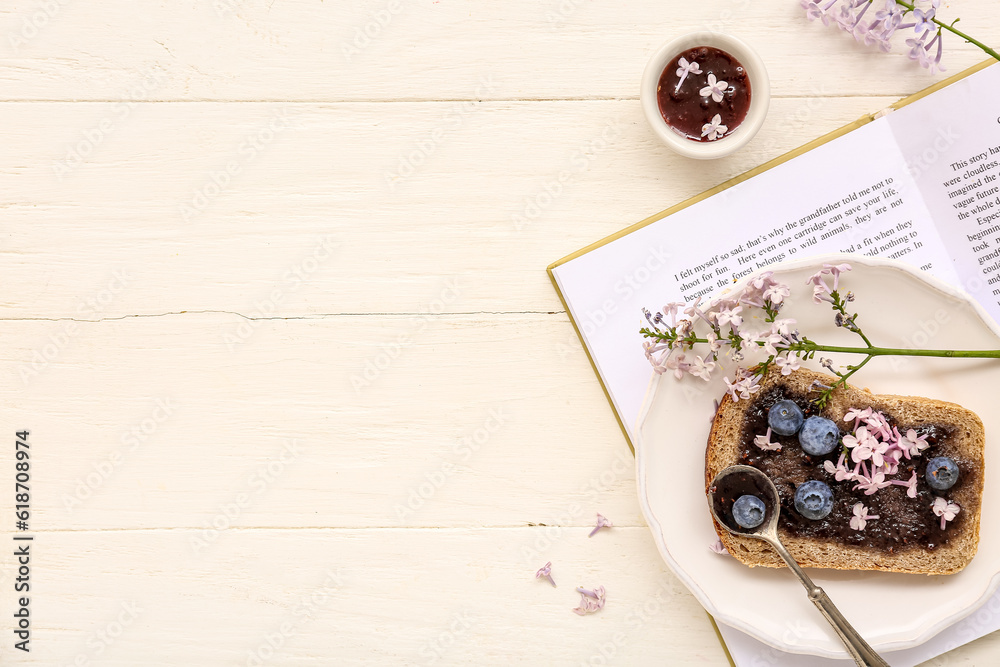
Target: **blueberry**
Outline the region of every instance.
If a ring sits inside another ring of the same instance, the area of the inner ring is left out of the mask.
[[[824,417],[812,416],[804,421],[798,436],[801,447],[808,455],[817,456],[828,454],[836,448],[840,441],[840,432],[836,423]]]
[[[794,435],[801,428],[804,418],[802,410],[792,400],[782,400],[775,403],[770,409],[768,413],[768,424],[774,432],[780,435],[787,436]]]
[[[763,523],[766,512],[765,504],[758,497],[751,495],[743,495],[734,502],[732,509],[733,517],[737,524],[745,528],[754,528]]]
[[[797,512],[804,517],[811,520],[817,520],[822,519],[829,515],[833,508],[833,492],[826,483],[816,480],[812,480],[802,483],[796,490],[794,498],[794,506]]]
[[[947,457],[935,457],[929,461],[926,470],[926,479],[930,487],[935,490],[940,491],[948,490],[958,481],[959,475],[959,470],[955,462],[951,459]]]

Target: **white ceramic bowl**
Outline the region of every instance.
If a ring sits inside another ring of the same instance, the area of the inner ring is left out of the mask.
[[[701,31],[681,36],[666,43],[657,50],[648,62],[643,74],[640,91],[640,100],[647,120],[656,135],[669,147],[679,154],[696,159],[712,159],[729,155],[748,143],[763,124],[769,104],[770,97],[768,76],[762,60],[746,43],[728,34],[706,31]],[[716,140],[705,142],[695,141],[682,136],[667,125],[659,109],[657,91],[660,77],[667,65],[681,52],[699,46],[715,47],[731,55],[743,65],[749,78],[751,92],[750,107],[744,121],[729,134]]]

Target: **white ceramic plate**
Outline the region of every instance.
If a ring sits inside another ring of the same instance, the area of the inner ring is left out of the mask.
[[[783,651],[838,658],[847,657],[841,643],[788,569],[748,568],[729,556],[716,555],[708,548],[716,539],[705,496],[704,456],[715,400],[726,392],[719,372],[710,383],[689,376],[678,382],[671,376],[653,377],[637,427],[636,447],[638,494],[645,515],[664,560],[715,618]],[[852,383],[882,393],[924,396],[958,403],[976,412],[985,424],[987,466],[978,556],[963,571],[948,577],[813,569],[809,573],[876,650],[889,651],[915,647],[969,614],[990,597],[1000,581],[1000,532],[996,527],[1000,505],[998,457],[1000,444],[1000,360],[878,357],[852,378]],[[855,292],[858,321],[875,346],[972,349],[1000,349],[1000,330],[988,315],[966,295],[904,264],[858,256],[826,256],[772,266],[777,279],[790,285],[793,293],[781,316],[797,318],[799,330],[821,344],[859,345],[859,337],[835,326],[828,305],[814,305],[805,280],[826,262],[850,262],[855,270],[842,276],[842,286]],[[839,365],[859,361],[861,357],[828,355]]]

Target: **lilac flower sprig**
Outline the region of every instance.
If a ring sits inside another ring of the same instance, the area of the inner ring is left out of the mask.
[[[921,9],[917,0],[907,2],[900,0],[799,0],[809,20],[819,19],[826,25],[834,25],[852,35],[857,41],[876,46],[883,52],[889,52],[891,48],[890,40],[897,31],[912,29],[916,36],[905,41],[909,48],[908,57],[932,72],[946,70],[941,64],[943,31],[947,31],[980,48],[989,55],[1000,60],[998,52],[955,28],[956,19],[949,24],[938,19],[936,14],[941,0],[924,1]],[[873,5],[881,4],[882,8],[871,12]]]
[[[773,368],[785,376],[799,368],[801,361],[813,359],[819,351],[865,355],[859,363],[846,366],[844,371],[835,369],[832,361],[821,357],[819,362],[837,378],[829,385],[816,383],[819,394],[812,402],[823,408],[837,387],[846,387],[849,378],[877,356],[902,356],[976,358],[1000,358],[1000,350],[937,350],[876,347],[858,324],[858,314],[847,309],[855,299],[853,292],[841,290],[841,275],[852,270],[849,264],[825,265],[805,282],[813,288],[813,303],[828,304],[834,312],[834,324],[857,334],[865,346],[822,345],[794,329],[795,319],[778,317],[792,289],[774,278],[771,271],[752,276],[741,291],[714,300],[703,306],[699,297],[690,303],[671,302],[656,314],[643,310],[648,326],[640,329],[645,355],[657,374],[670,372],[679,380],[690,374],[709,382],[725,355],[737,365],[731,381],[728,375],[722,377],[733,401],[747,400],[760,389],[760,382]],[[765,360],[748,368],[738,366],[749,350],[763,350],[767,355]],[[761,310],[768,328],[758,332],[750,331],[748,323],[753,309]]]

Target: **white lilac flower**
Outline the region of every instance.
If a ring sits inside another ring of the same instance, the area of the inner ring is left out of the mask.
[[[766,271],[756,275],[749,280],[748,285],[753,287],[758,290],[762,291],[776,283],[773,278],[773,271]]]
[[[772,430],[769,426],[765,435],[759,435],[755,436],[754,443],[756,446],[765,451],[781,451],[782,447],[780,443],[772,443],[770,440]]]
[[[687,304],[684,310],[684,314],[690,318],[701,317],[705,317],[703,312],[700,307],[700,304],[702,297],[699,296],[689,304]]]
[[[772,324],[772,332],[780,333],[785,336],[790,336],[790,329],[791,325],[795,324],[797,320],[790,318],[786,318],[784,319],[777,319]]]
[[[740,305],[742,297],[738,296],[735,298],[722,298],[714,299],[705,310],[706,316],[711,324],[712,323],[716,322],[717,313],[723,310],[731,309],[739,305]]]
[[[861,422],[872,414],[872,408],[869,407],[862,410],[855,408],[851,408],[845,415],[843,419],[846,422],[854,420],[855,424],[852,430],[856,430]]]
[[[726,125],[721,124],[721,118],[720,114],[716,114],[711,120],[711,122],[703,125],[701,137],[707,137],[708,141],[712,141],[722,137],[728,129]]]
[[[911,498],[916,498],[917,492],[917,475],[915,470],[914,470],[909,480],[905,482],[898,480],[893,480],[890,482],[894,485],[903,486],[907,488],[907,496]]]
[[[874,411],[864,419],[869,431],[877,437],[887,440],[893,440],[894,436],[887,420],[881,412]]]
[[[940,64],[942,53],[942,47],[941,32],[939,31],[933,40],[925,47],[925,57],[919,59],[921,65],[929,70],[929,73],[933,74],[937,71],[946,71],[946,68]],[[930,50],[936,42],[937,46],[936,54],[932,59],[930,56]]]
[[[848,30],[852,29],[855,23],[855,19],[853,11],[853,3],[849,2],[840,5],[839,10],[834,18],[841,29]]]
[[[845,454],[842,452],[835,467],[830,460],[824,461],[824,468],[828,473],[836,475],[835,476],[836,481],[852,480],[856,479],[856,475],[849,470],[847,468],[845,464]]]
[[[760,390],[759,382],[761,377],[752,374],[745,370],[741,369],[736,381],[731,383],[727,377],[723,378],[727,387],[727,391],[734,402],[738,402],[740,399],[749,400],[752,394]]]
[[[941,529],[944,530],[948,521],[952,521],[961,509],[957,503],[945,499],[941,497],[936,497],[931,507],[934,514],[941,517]]]
[[[693,61],[689,63],[684,57],[681,57],[678,62],[679,66],[676,71],[676,75],[680,78],[675,88],[675,92],[678,91],[688,74],[702,74],[699,63]]]
[[[679,309],[684,307],[686,305],[681,302],[671,302],[663,307],[662,312],[664,316],[670,318],[670,327],[676,327],[677,323],[677,314]]]
[[[920,49],[920,51],[917,55],[917,64],[926,69],[930,69],[931,65],[931,58],[926,49]]]
[[[805,284],[820,287],[827,292],[831,291],[824,280],[824,276],[830,273],[824,268],[814,274],[808,278]]]
[[[878,37],[872,33],[871,24],[858,22],[851,31],[851,34],[857,42],[863,42],[867,45],[871,45]]]
[[[815,286],[813,293],[813,302],[818,305],[820,305],[824,302],[833,303],[833,299],[827,295],[829,293],[820,286]]]
[[[914,26],[914,32],[919,34],[920,33],[934,30],[934,25],[932,20],[934,17],[936,11],[933,7],[926,11],[919,9],[913,9],[913,17],[915,21]]]
[[[727,387],[727,392],[730,396],[734,403],[739,401],[738,382],[734,383],[730,381],[728,377],[724,377],[723,379]]]
[[[710,349],[713,354],[718,352],[721,348],[723,343],[719,340],[714,330],[709,332],[706,336]]]
[[[867,476],[863,476],[858,480],[859,482],[854,488],[855,490],[862,489],[866,495],[872,495],[881,489],[890,486],[891,482],[885,480],[885,473],[881,471],[877,471],[873,468],[871,475]]]
[[[905,9],[901,6],[897,4],[896,0],[885,0],[885,5],[884,9],[878,10],[875,16],[876,20],[885,31],[894,31],[902,22]]]
[[[863,23],[859,23],[855,28],[853,32],[856,41],[862,41],[867,46],[875,45],[884,52],[889,52],[891,49],[891,42],[885,37],[886,33],[875,23],[869,24]]]
[[[719,326],[723,327],[729,324],[735,329],[742,325],[743,319],[739,314],[743,307],[738,305],[731,308],[725,308],[719,311],[716,315],[716,321]]]
[[[662,374],[666,371],[665,360],[670,354],[672,349],[669,344],[650,341],[643,342],[643,347],[645,355],[657,374]]]
[[[898,430],[896,432],[899,444],[908,457],[919,455],[922,451],[930,446],[926,441],[928,436],[925,434],[918,436],[914,429],[909,429],[905,435],[899,435]]]
[[[749,285],[740,296],[738,301],[742,304],[754,307],[763,308],[765,304],[762,290],[756,289]]]
[[[689,368],[689,364],[684,361],[685,355],[679,352],[679,353],[670,355],[663,364],[666,369],[674,371],[674,375],[677,380],[681,379]]]
[[[925,40],[928,34],[929,33],[923,33],[925,34],[918,38],[911,38],[904,41],[909,50],[907,53],[909,60],[916,60],[923,54],[925,54]]]
[[[696,356],[694,362],[690,363],[687,370],[690,375],[701,378],[705,381],[710,381],[712,372],[715,368],[716,365],[714,361],[706,361],[700,356]]]
[[[851,21],[846,25],[842,25],[842,28],[853,35],[855,35],[855,39],[857,39],[855,32],[867,12],[873,3],[866,0],[863,2],[854,2],[851,8],[851,10],[860,5],[863,5],[861,11],[855,16],[851,13]]]
[[[878,515],[867,515],[868,508],[859,502],[854,505],[853,510],[853,516],[850,521],[850,527],[855,530],[862,531],[865,529],[868,521],[880,518]]]
[[[828,269],[823,269],[810,277],[806,282],[807,285],[813,285],[813,302],[821,305],[824,301],[832,303],[833,299],[828,296],[832,291],[825,281],[823,276],[829,273]]]
[[[782,375],[789,375],[794,371],[800,369],[800,361],[798,357],[790,354],[775,357],[775,363],[780,370]]]
[[[761,377],[753,375],[744,375],[744,377],[736,383],[740,393],[740,397],[747,401],[750,398],[752,394],[760,390],[759,382]]]
[[[884,455],[883,469],[887,475],[895,475],[898,470],[899,462],[903,454],[897,443],[891,443],[888,450]]]
[[[843,437],[843,443],[847,448],[852,449],[867,444],[869,440],[873,439],[866,426],[858,427],[853,434],[848,434]]]
[[[880,442],[876,440],[875,444],[872,448],[871,459],[874,466],[881,467],[885,464],[885,456],[890,446],[890,442]]]
[[[722,102],[725,93],[728,86],[728,82],[723,80],[717,80],[713,73],[708,73],[707,85],[698,92],[703,97],[711,96],[716,103]]]
[[[766,289],[763,293],[764,298],[775,304],[781,304],[784,298],[790,295],[790,290],[789,286],[779,283],[774,283]]]
[[[783,349],[787,347],[787,342],[781,334],[773,332],[762,332],[758,337],[759,342],[763,343],[763,347],[768,355],[777,355],[779,348]]]
[[[860,463],[871,459],[873,450],[872,443],[876,442],[872,440],[867,440],[851,448],[851,459],[856,463]],[[848,436],[844,436],[846,441]]]
[[[823,11],[817,2],[806,0],[802,0],[800,3],[806,11],[806,15],[809,20],[812,21],[823,16]]]
[[[839,287],[839,277],[842,273],[851,271],[852,267],[846,263],[836,265],[824,263],[822,272],[827,272],[831,274],[834,280],[833,291],[836,291]]]

